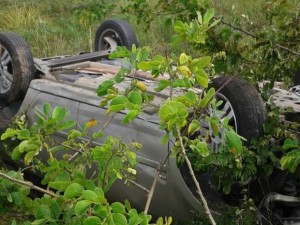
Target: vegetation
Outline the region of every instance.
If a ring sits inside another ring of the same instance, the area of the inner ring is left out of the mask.
[[[167,72],[171,80],[159,82],[156,91],[171,88],[170,97],[159,109],[160,126],[167,132],[161,141],[167,141],[172,134],[177,140],[172,150],[172,154],[177,157],[178,164],[186,162],[192,175],[193,169],[210,170],[212,164],[217,170],[216,175],[224,192],[229,193],[233,184],[242,183],[247,187],[247,181],[256,179],[261,176],[269,176],[274,168],[281,168],[294,172],[300,162],[299,143],[295,134],[286,130],[287,126],[280,123],[279,116],[281,112],[272,103],[268,106],[270,110],[268,122],[265,126],[265,134],[261,139],[247,147],[243,146],[240,138],[226,122],[217,117],[207,119],[211,126],[216,128],[215,133],[222,132],[224,140],[218,153],[210,152],[208,144],[198,139],[189,138],[201,127],[197,119],[189,117],[189,109],[193,109],[197,118],[208,105],[214,109],[220,103],[214,100],[215,90],[207,87],[209,80],[216,73],[222,73],[242,76],[253,82],[264,79],[271,80],[270,86],[265,86],[263,96],[268,99],[269,89],[277,79],[289,83],[296,67],[300,64],[299,14],[299,3],[295,0],[289,1],[273,0],[269,2],[257,0],[255,4],[245,6],[246,2],[214,1],[125,1],[118,5],[113,2],[108,4],[104,1],[66,1],[62,2],[30,0],[8,1],[0,2],[0,30],[12,30],[18,32],[28,40],[35,56],[40,57],[52,55],[70,54],[80,51],[90,51],[93,34],[99,21],[107,17],[121,16],[133,22],[142,46],[150,44],[152,51],[145,47],[139,48],[133,47],[131,51],[121,47],[109,57],[127,57],[133,67],[127,70],[121,70],[115,78],[99,85],[98,96],[103,97],[102,106],[108,105],[108,114],[128,109],[128,113],[124,118],[123,123],[131,122],[142,110],[142,105],[153,99],[145,91],[147,85],[134,79],[125,92],[119,93],[113,84],[121,82],[126,74],[139,69],[150,72],[154,77]],[[33,200],[28,198],[30,184],[23,182],[22,173],[12,172],[5,173],[15,182],[20,182],[25,186],[20,186],[7,181],[5,174],[1,173],[4,178],[2,188],[10,190],[7,200],[17,206],[21,205],[29,211],[29,219],[34,220],[33,224],[46,224],[75,223],[92,224],[102,222],[113,224],[123,224],[135,220],[142,224],[149,223],[151,217],[145,213],[138,213],[127,203],[107,203],[105,193],[116,179],[131,180],[134,172],[135,158],[134,151],[139,145],[130,146],[112,137],[105,138],[101,147],[91,147],[91,141],[102,137],[102,132],[94,133],[91,139],[78,142],[78,137],[85,137],[89,128],[95,125],[95,121],[89,121],[78,129],[72,129],[76,122],[63,120],[68,111],[60,106],[53,109],[46,103],[44,108],[37,111],[38,120],[33,126],[27,127],[22,118],[17,118],[12,128],[7,130],[0,138],[4,140],[16,137],[17,141],[11,156],[16,160],[24,158],[24,164],[44,174],[43,184],[56,191],[54,193],[46,189],[38,190],[46,193],[44,197]],[[232,214],[219,218],[220,224],[230,224],[239,220],[241,224],[253,224],[253,215],[256,209],[249,199],[245,199],[239,208],[232,208]],[[68,140],[58,144],[51,136],[55,131],[71,129],[68,133]],[[199,196],[206,208],[210,224],[216,224],[201,190],[201,185],[195,180]],[[86,161],[89,165],[95,164],[101,172],[93,179],[86,179]],[[41,149],[46,149],[50,160],[46,164],[38,159]],[[189,90],[196,86],[205,90],[204,94],[200,96]],[[173,96],[172,89],[181,88],[186,90],[182,96]],[[58,150],[63,150],[67,153],[59,160],[52,156]],[[170,24],[174,25],[175,37],[171,38],[172,30]],[[99,151],[107,153],[100,160]],[[223,180],[229,174],[233,175],[231,179]],[[194,223],[205,224],[204,219]],[[119,166],[122,160],[126,167]],[[164,224],[169,224],[171,220],[167,219]],[[161,218],[156,224],[163,224]],[[114,170],[108,169],[111,164]],[[215,13],[210,7],[217,9]],[[29,210],[36,209],[35,213]]]

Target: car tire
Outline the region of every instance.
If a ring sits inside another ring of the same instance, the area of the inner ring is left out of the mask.
[[[246,144],[250,143],[251,139],[257,138],[262,134],[263,130],[263,125],[266,119],[266,108],[257,90],[246,81],[240,78],[228,76],[226,77],[220,77],[213,79],[209,85],[209,87],[214,87],[216,91],[216,100],[223,100],[223,104],[219,107],[223,108],[222,107],[227,100],[231,109],[228,110],[232,110],[234,117],[234,121],[229,121],[229,125],[231,125],[238,134],[246,139]],[[226,116],[229,113],[225,112]]]
[[[263,125],[266,119],[266,108],[257,90],[246,81],[236,77],[229,76],[225,77],[219,77],[212,80],[209,84],[209,88],[213,87],[216,91],[216,99],[223,101],[222,105],[216,109],[221,110],[227,108],[225,115],[227,116],[229,112],[233,112],[235,117],[234,121],[229,120],[229,123],[237,133],[248,140],[244,143],[248,146],[253,138],[257,138],[263,133]],[[205,172],[199,171],[195,174],[197,179],[202,185],[202,190],[208,201],[214,203],[223,200],[232,204],[236,200],[240,198],[241,187],[238,185],[233,185],[232,188],[233,189],[229,197],[225,197],[223,194],[212,187],[216,185],[212,175]],[[186,163],[183,163],[179,168],[182,176],[186,184],[194,195],[197,196],[196,187],[190,174]],[[212,151],[217,151],[219,142],[211,145]],[[230,107],[225,107],[226,102]],[[216,204],[214,210],[218,210]],[[199,137],[198,133],[195,137]],[[209,110],[206,111],[209,115]],[[213,137],[210,138],[212,141]]]
[[[26,93],[32,79],[34,78],[35,74],[34,64],[32,54],[28,45],[24,39],[19,35],[15,33],[11,32],[1,32],[0,35],[0,100],[5,103],[9,103],[19,98]]]
[[[115,19],[111,19],[103,22],[99,27],[96,32],[94,43],[95,49],[95,51],[108,50],[114,51],[114,46],[112,46],[104,39],[107,37],[111,38],[115,41],[117,46],[123,46],[127,48],[127,49],[131,49],[131,48],[134,43],[137,47],[139,45],[138,44],[136,36],[133,30],[130,26],[125,20]]]

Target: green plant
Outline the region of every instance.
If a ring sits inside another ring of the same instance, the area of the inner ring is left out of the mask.
[[[93,142],[102,137],[102,131],[94,132],[89,138],[87,135],[88,129],[96,125],[97,121],[93,120],[88,121],[78,129],[74,128],[76,122],[64,119],[68,113],[66,108],[58,106],[53,109],[48,103],[36,111],[38,121],[28,128],[23,116],[16,120],[13,128],[9,128],[1,135],[1,140],[17,141],[17,145],[11,154],[12,159],[18,160],[22,159],[25,167],[37,170],[43,174],[42,184],[51,190],[41,188],[22,180],[21,174],[15,172],[1,173],[0,176],[8,180],[1,183],[8,192],[7,199],[17,205],[25,204],[30,205],[32,214],[35,219],[31,224],[71,224],[78,223],[87,225],[96,223],[113,224],[146,224],[150,222],[151,216],[138,212],[130,206],[129,202],[122,204],[118,202],[108,204],[104,194],[117,179],[132,179],[135,172],[136,156],[134,151],[141,147],[136,143],[128,145],[113,137],[106,137],[101,146],[92,146]],[[36,198],[32,201],[26,197],[29,193],[29,188],[39,191],[45,194],[43,198]],[[58,142],[54,139],[53,134],[58,131],[64,131],[67,135],[66,141]],[[163,220],[159,219],[157,224],[164,224]],[[167,219],[165,224],[170,224],[171,220]],[[60,156],[55,155],[59,151],[61,152]],[[92,166],[97,169],[90,170]]]
[[[282,161],[282,168],[286,167],[289,161],[294,160],[295,164],[289,164],[294,170],[299,160],[294,153],[298,148],[298,144],[293,142],[293,145],[281,145],[280,141],[273,141],[277,139],[286,139],[290,133],[285,131],[287,127],[280,122],[278,109],[272,105],[272,111],[265,126],[265,135],[259,140],[248,147],[243,146],[241,139],[228,124],[227,120],[221,120],[216,113],[205,119],[212,129],[212,135],[216,136],[221,132],[223,140],[217,152],[210,151],[207,142],[201,137],[193,135],[201,128],[198,118],[202,118],[207,107],[217,112],[216,107],[223,103],[215,101],[214,96],[218,90],[208,89],[209,75],[213,75],[217,68],[212,66],[212,58],[208,56],[194,57],[183,52],[175,59],[166,55],[156,55],[149,59],[147,49],[143,48],[137,49],[133,46],[132,51],[119,47],[116,52],[110,54],[111,58],[120,57],[129,59],[132,68],[121,70],[114,79],[106,81],[98,87],[98,96],[105,96],[102,106],[108,105],[108,114],[112,111],[117,112],[126,109],[130,110],[123,120],[124,123],[132,121],[141,111],[143,104],[147,104],[142,95],[147,88],[145,84],[137,85],[138,80],[133,80],[124,93],[120,93],[114,85],[123,81],[123,77],[139,69],[150,72],[154,78],[168,73],[168,79],[159,80],[154,90],[158,92],[167,89],[170,93],[168,99],[162,103],[157,113],[160,119],[160,127],[167,132],[161,142],[166,142],[171,136],[176,138],[171,155],[176,156],[179,165],[184,162],[188,165],[196,185],[198,194],[206,208],[210,223],[214,224],[214,219],[210,216],[208,207],[200,187],[193,173],[192,168],[203,171],[213,171],[217,181],[217,187],[222,189],[227,195],[231,190],[232,185],[236,184],[240,187],[245,187],[250,183],[262,176],[269,177],[275,167],[279,167],[280,157]],[[176,34],[172,40],[176,44],[186,41],[195,46],[204,45],[202,53],[206,51],[206,43],[211,40],[208,34],[220,21],[215,19],[211,22],[214,17],[213,10],[209,9],[204,15],[197,11],[197,18],[188,23],[180,21],[174,23],[174,30]],[[249,215],[242,219],[244,214],[248,214],[247,210],[243,210],[244,206],[240,210],[241,221],[250,224],[256,219],[251,219],[253,212],[249,210]],[[215,55],[213,63],[217,63],[218,59],[224,57],[224,51]],[[284,149],[294,149],[295,151],[287,154],[277,154]],[[194,86],[205,90],[200,94],[193,90]],[[177,89],[185,90],[178,95],[173,92]],[[135,98],[130,97],[133,91]]]
[[[200,186],[195,177],[190,160],[187,155],[191,156],[193,166],[202,165],[201,160],[205,159],[209,160],[213,154],[209,149],[207,142],[203,141],[201,137],[192,136],[197,130],[201,129],[198,118],[202,117],[207,107],[215,107],[221,103],[214,99],[215,90],[211,88],[199,94],[191,89],[195,87],[204,89],[208,89],[209,76],[206,71],[211,71],[211,57],[205,56],[194,58],[184,53],[180,54],[176,61],[167,56],[157,55],[150,59],[146,60],[149,54],[147,48],[142,48],[136,49],[134,45],[131,52],[123,47],[118,47],[116,51],[111,54],[110,58],[120,57],[125,58],[131,63],[131,68],[127,69],[123,69],[112,79],[104,82],[99,85],[98,92],[98,96],[105,96],[105,100],[102,101],[102,106],[108,105],[107,113],[113,112],[118,112],[125,109],[129,110],[123,120],[124,123],[130,122],[141,112],[142,106],[148,102],[149,98],[144,98],[143,93],[148,87],[139,81],[133,79],[126,90],[122,93],[113,85],[123,81],[126,75],[133,73],[138,69],[145,71],[150,71],[154,78],[167,73],[169,78],[160,80],[154,90],[159,92],[165,89],[169,90],[169,98],[163,102],[158,110],[158,114],[160,121],[160,127],[166,131],[166,135],[162,138],[162,142],[166,142],[171,136],[175,137],[177,141],[172,149],[172,154],[176,156],[179,162],[183,161],[187,164],[196,184],[198,194],[205,207],[206,211],[211,223],[216,224],[211,214],[204,196],[203,196]],[[234,158],[228,162],[226,168],[221,168],[222,172],[231,168],[230,172],[234,171],[236,176],[226,185],[226,192],[229,192],[231,185],[238,180],[248,178],[253,175],[256,171],[248,173],[246,177],[244,173],[237,170],[242,168],[248,172],[248,167],[243,168],[241,158],[248,155],[244,150],[239,136],[227,125],[228,121],[224,120],[223,123],[216,115],[206,119],[213,128],[213,135],[217,135],[221,132],[224,132],[224,150],[218,149]],[[173,39],[175,44],[183,41],[187,41],[193,44],[204,44],[206,40],[208,30],[215,26],[219,21],[218,19],[211,23],[214,13],[213,9],[209,9],[203,16],[199,11],[197,14],[197,18],[188,24],[180,21],[176,22],[174,28],[177,35]],[[181,95],[174,95],[174,89],[184,89]],[[173,67],[174,61],[177,66]],[[208,164],[212,164],[211,159]]]

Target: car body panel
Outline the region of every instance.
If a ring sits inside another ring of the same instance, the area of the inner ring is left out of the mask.
[[[37,118],[35,111],[42,108],[44,103],[49,102],[53,107],[58,106],[64,106],[68,108],[70,113],[67,119],[77,120],[79,125],[85,123],[92,118],[98,121],[97,125],[91,128],[91,132],[98,131],[103,128],[112,115],[106,115],[106,109],[99,107],[101,99],[97,97],[94,89],[86,88],[81,87],[68,82],[58,82],[54,80],[42,79],[38,79],[32,81],[24,100],[20,108],[19,113],[25,112],[31,125]],[[145,112],[132,122],[124,125],[121,122],[124,116],[125,112],[121,112],[114,115],[112,120],[106,125],[103,131],[105,136],[110,135],[122,139],[125,143],[136,142],[141,143],[143,147],[137,153],[138,164],[136,168],[137,174],[135,182],[150,190],[158,167],[160,163],[164,162],[170,150],[171,142],[163,145],[160,143],[160,139],[164,132],[159,129],[157,115]],[[155,217],[162,216],[172,216],[176,219],[189,218],[192,216],[192,211],[204,211],[200,203],[187,186],[176,164],[176,158],[169,158],[162,168],[153,197],[149,212]],[[123,180],[120,180],[115,183],[107,194],[108,199],[112,201],[119,201],[123,202],[126,198],[131,202],[132,206],[142,211],[146,203],[148,193],[133,184],[129,185],[125,185]],[[57,133],[55,137],[60,140],[66,137],[66,133]],[[101,144],[101,140],[97,140],[95,144]]]

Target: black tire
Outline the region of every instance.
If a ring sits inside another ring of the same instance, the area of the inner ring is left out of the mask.
[[[115,40],[118,46],[125,46],[129,51],[134,43],[137,47],[138,45],[137,39],[135,34],[133,30],[127,22],[123,20],[117,19],[111,19],[103,22],[99,27],[96,32],[94,43],[95,49],[95,51],[108,50],[112,50],[110,44],[106,42],[104,38],[109,37]]]
[[[300,67],[296,70],[295,74],[293,78],[293,85],[295,86],[300,85]]]
[[[264,104],[257,90],[246,81],[242,79],[234,77],[220,77],[212,80],[209,86],[215,88],[217,92],[216,98],[222,99],[224,96],[228,100],[232,107],[235,117],[235,124],[229,124],[233,126],[236,132],[243,137],[247,139],[246,145],[248,143],[254,138],[258,138],[262,134],[263,130],[263,125],[266,119],[266,109]]]
[[[1,102],[9,103],[17,99],[26,93],[31,81],[35,75],[35,71],[33,59],[32,54],[28,45],[24,39],[19,35],[15,33],[9,32],[1,32],[0,35],[0,98]]]

